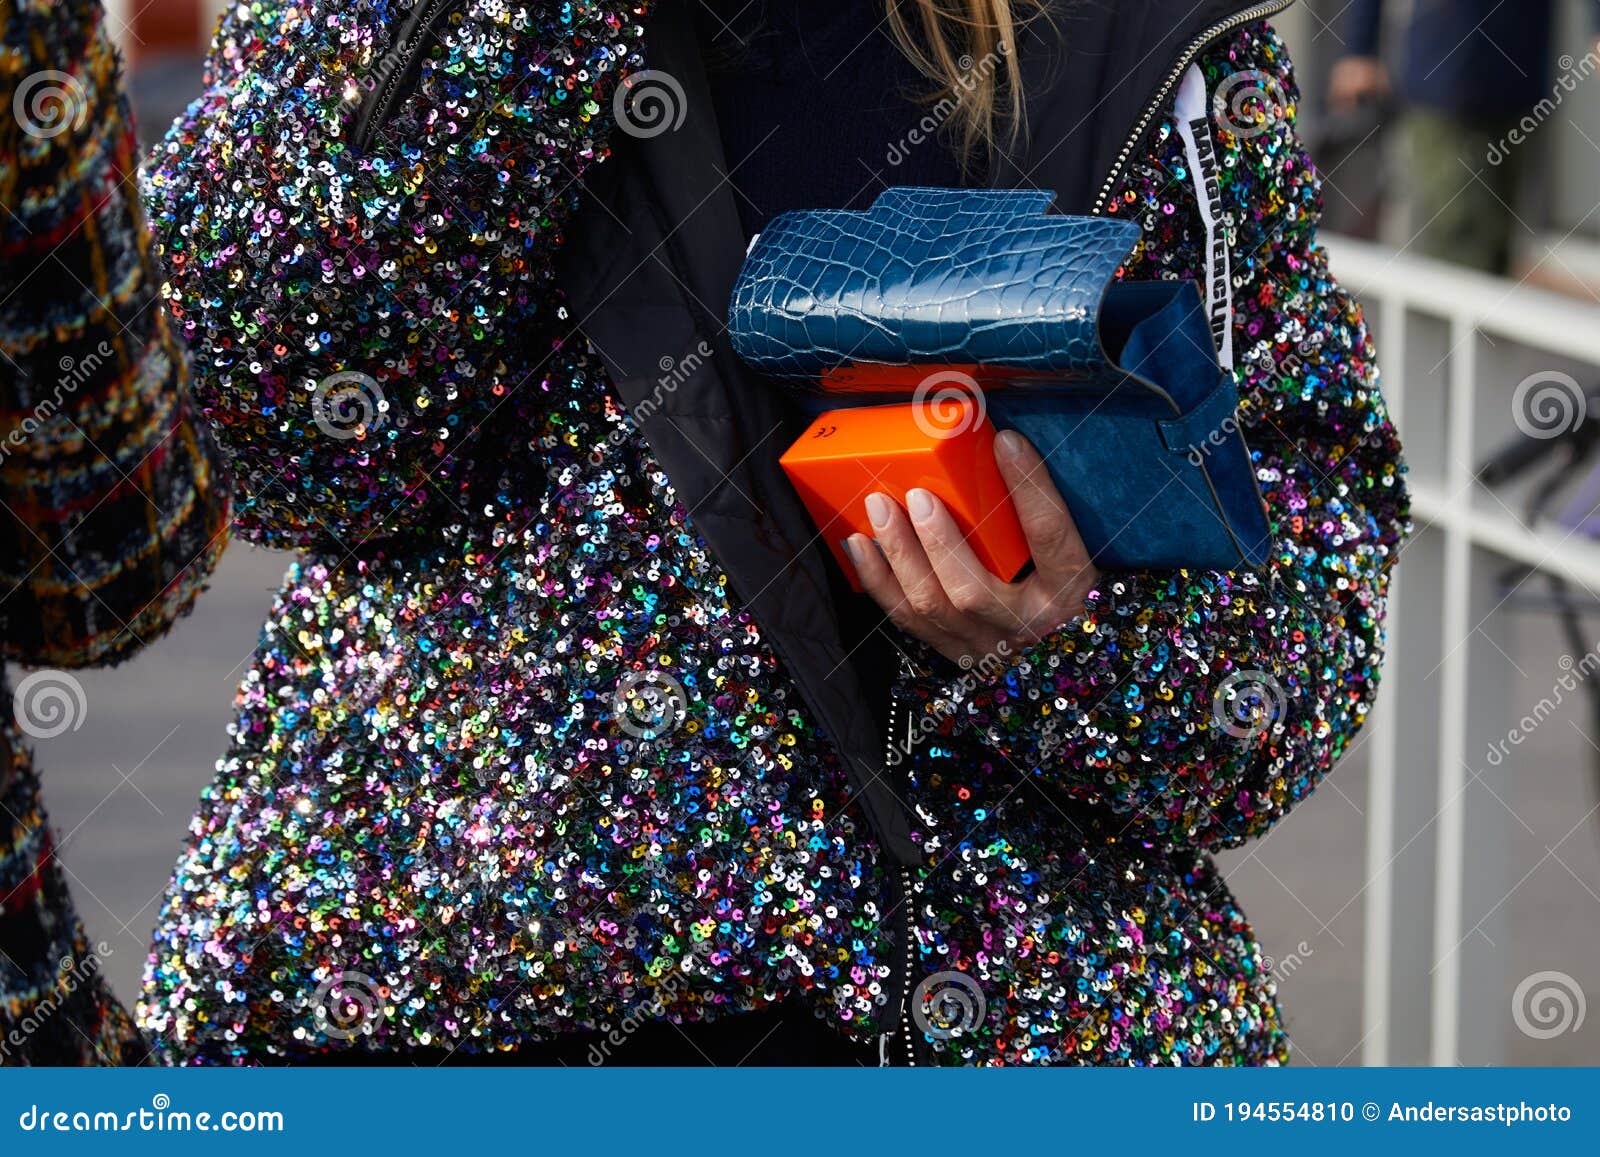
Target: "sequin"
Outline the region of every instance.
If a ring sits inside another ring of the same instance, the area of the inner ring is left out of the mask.
[[[168,303],[209,366],[200,390],[242,477],[245,533],[305,551],[285,581],[238,699],[231,746],[203,800],[160,916],[139,1017],[170,1061],[219,1062],[434,1045],[482,1052],[653,1016],[687,1023],[799,997],[844,1032],[866,1039],[883,1027],[903,919],[838,765],[755,623],[732,607],[725,580],[587,347],[564,338],[551,251],[571,212],[570,180],[605,155],[609,82],[641,62],[635,13],[585,4],[538,10],[479,2],[462,6],[387,141],[366,155],[342,146],[338,105],[353,72],[382,48],[391,5],[258,4],[229,16],[213,91],[178,127],[149,184],[174,270]],[[913,901],[915,984],[940,972],[961,972],[982,992],[981,1014],[958,1035],[925,1037],[939,1063],[1266,1063],[1286,1055],[1274,994],[1250,931],[1204,850],[1261,831],[1313,787],[1362,722],[1375,682],[1385,569],[1401,534],[1404,492],[1363,325],[1310,244],[1317,182],[1284,122],[1255,138],[1222,138],[1241,327],[1262,323],[1242,353],[1245,416],[1283,544],[1268,574],[1108,575],[1084,616],[989,680],[905,679],[896,694],[935,724],[903,770],[928,857]],[[1182,145],[1163,123],[1111,206],[1145,229],[1129,277],[1192,276],[1205,265],[1196,216],[1170,177]],[[1267,666],[1287,689],[1285,716],[1251,746],[1218,734],[1211,697],[1229,673]],[[326,436],[311,398],[325,373],[363,372],[382,398],[343,441]],[[1253,66],[1289,78],[1278,39],[1258,24],[1206,54],[1210,79]],[[356,1033],[337,1025],[340,985],[359,985],[372,1006]],[[506,104],[479,105],[510,71],[539,78]]]

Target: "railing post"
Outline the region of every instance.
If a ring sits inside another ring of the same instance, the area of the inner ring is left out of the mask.
[[[1390,1049],[1393,951],[1395,822],[1397,795],[1399,690],[1391,678],[1383,679],[1370,723],[1364,888],[1363,991],[1361,1063],[1369,1068],[1389,1065]],[[1406,310],[1403,301],[1383,299],[1377,328],[1384,365],[1395,367],[1386,378],[1385,397],[1394,425],[1401,427],[1404,402],[1401,367],[1405,365],[1407,344]],[[1399,573],[1391,581],[1385,634],[1391,644],[1401,636]]]
[[[1441,698],[1438,725],[1437,799],[1438,803],[1433,944],[1434,954],[1431,1014],[1431,1062],[1439,1066],[1455,1066],[1459,1060],[1460,952],[1463,904],[1467,714],[1469,634],[1473,631],[1471,577],[1472,547],[1465,525],[1472,499],[1475,403],[1474,391],[1478,337],[1472,318],[1459,314],[1451,317],[1449,333],[1445,502],[1459,517],[1449,519],[1444,526],[1444,583],[1441,601],[1444,653],[1439,671]]]

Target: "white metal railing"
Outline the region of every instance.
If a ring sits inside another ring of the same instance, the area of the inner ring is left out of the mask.
[[[1390,662],[1368,739],[1371,805],[1367,810],[1363,1064],[1464,1062],[1498,1059],[1491,1041],[1464,1050],[1462,1034],[1493,1018],[1463,1018],[1463,1010],[1498,998],[1479,977],[1464,977],[1463,928],[1470,901],[1500,902],[1489,883],[1496,854],[1486,839],[1469,841],[1468,780],[1477,776],[1475,736],[1492,735],[1507,709],[1501,658],[1475,644],[1499,601],[1493,577],[1508,559],[1600,592],[1600,546],[1552,525],[1530,528],[1473,480],[1485,452],[1515,431],[1511,401],[1515,384],[1529,373],[1556,368],[1600,377],[1600,307],[1361,242],[1335,238],[1329,242],[1335,275],[1363,302],[1377,341],[1385,391],[1408,452],[1418,534],[1399,569],[1389,618]],[[1395,998],[1397,986],[1415,995],[1423,985],[1419,968],[1426,971],[1426,1019]],[[1425,872],[1418,845],[1432,842],[1431,912],[1426,889],[1408,885]]]

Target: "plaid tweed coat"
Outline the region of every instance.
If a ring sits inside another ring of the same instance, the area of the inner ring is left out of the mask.
[[[132,1063],[146,1056],[136,1031],[99,976],[100,960],[74,911],[26,743],[63,727],[81,691],[66,669],[119,662],[159,634],[188,609],[224,546],[229,510],[205,434],[192,420],[184,355],[167,330],[136,185],[137,147],[99,0],[0,0],[0,658],[40,669],[14,685],[0,672],[0,1064]]]

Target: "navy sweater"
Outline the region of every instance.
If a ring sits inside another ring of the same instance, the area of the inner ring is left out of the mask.
[[[1411,103],[1430,107],[1472,120],[1496,120],[1521,116],[1552,92],[1551,45],[1555,16],[1553,0],[1417,0],[1407,34],[1407,43],[1398,81],[1399,92]],[[1351,55],[1376,55],[1380,52],[1383,0],[1352,0],[1345,19],[1344,37]],[[1580,57],[1594,46],[1590,42],[1573,46],[1571,56]]]
[[[939,129],[944,120],[925,98],[935,86],[904,57],[887,27],[883,0],[708,0],[696,9],[715,110],[746,236],[754,235],[773,215],[789,209],[863,208],[889,185],[956,186],[972,182]],[[820,157],[853,159],[820,163]]]

